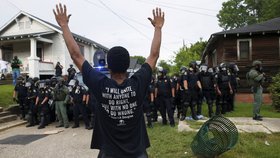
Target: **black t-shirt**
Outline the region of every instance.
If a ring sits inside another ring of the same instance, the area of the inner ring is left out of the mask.
[[[107,77],[103,74],[93,69],[87,61],[84,61],[82,68],[83,80],[95,97],[98,103],[96,107],[96,124],[95,124],[91,148],[103,150],[108,156],[124,158],[129,158],[136,157],[143,153],[150,144],[147,133],[144,120],[142,104],[152,77],[152,68],[146,63],[142,65],[142,66],[136,73],[119,85],[113,80]]]
[[[24,84],[20,83],[21,84],[16,84],[15,89],[14,87],[14,91],[18,92],[17,93],[17,98],[20,99],[18,98],[23,98],[27,97],[27,89]]]

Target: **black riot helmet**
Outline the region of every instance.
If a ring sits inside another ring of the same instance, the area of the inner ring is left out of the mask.
[[[46,86],[46,81],[45,80],[42,80],[38,81],[38,88],[40,89],[44,89]]]
[[[50,80],[51,84],[50,82],[51,87],[55,87],[55,85],[56,85],[58,81],[57,77],[52,77]]]
[[[188,70],[187,67],[183,66],[180,68],[180,73],[182,74],[186,74]]]
[[[232,63],[229,63],[228,67],[231,72],[235,73],[239,72],[239,68],[238,67],[235,63],[231,62]]]
[[[161,67],[158,68],[159,76],[164,77],[162,76],[166,76],[167,72],[167,70],[166,70]]]
[[[45,80],[46,86],[50,86],[51,84],[51,80],[49,79],[47,79]]]
[[[200,67],[200,72],[205,72],[203,73],[207,72],[208,68],[207,64],[201,64]]]
[[[223,72],[227,71],[227,67],[226,63],[222,63],[219,65],[219,69],[222,73]]]

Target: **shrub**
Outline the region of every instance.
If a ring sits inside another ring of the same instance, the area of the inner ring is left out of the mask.
[[[269,86],[268,89],[271,95],[272,101],[273,101],[272,105],[279,113],[280,111],[280,73],[279,73],[274,77],[272,78],[272,82]]]

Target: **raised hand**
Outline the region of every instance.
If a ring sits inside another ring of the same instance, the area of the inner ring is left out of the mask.
[[[160,8],[155,8],[157,9],[153,9],[153,20],[152,18],[148,18],[149,21],[150,19],[151,24],[155,27],[162,28],[162,27],[164,23],[164,12],[162,12]]]
[[[65,5],[64,4],[62,8],[62,4],[60,2],[59,5],[56,5],[56,12],[54,8],[53,11],[53,12],[55,16],[57,22],[61,27],[68,24],[71,14],[67,15],[67,9]]]

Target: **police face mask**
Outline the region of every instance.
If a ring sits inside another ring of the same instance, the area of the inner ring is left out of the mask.
[[[257,65],[256,68],[257,71],[262,72],[263,70],[262,66],[261,65]]]

